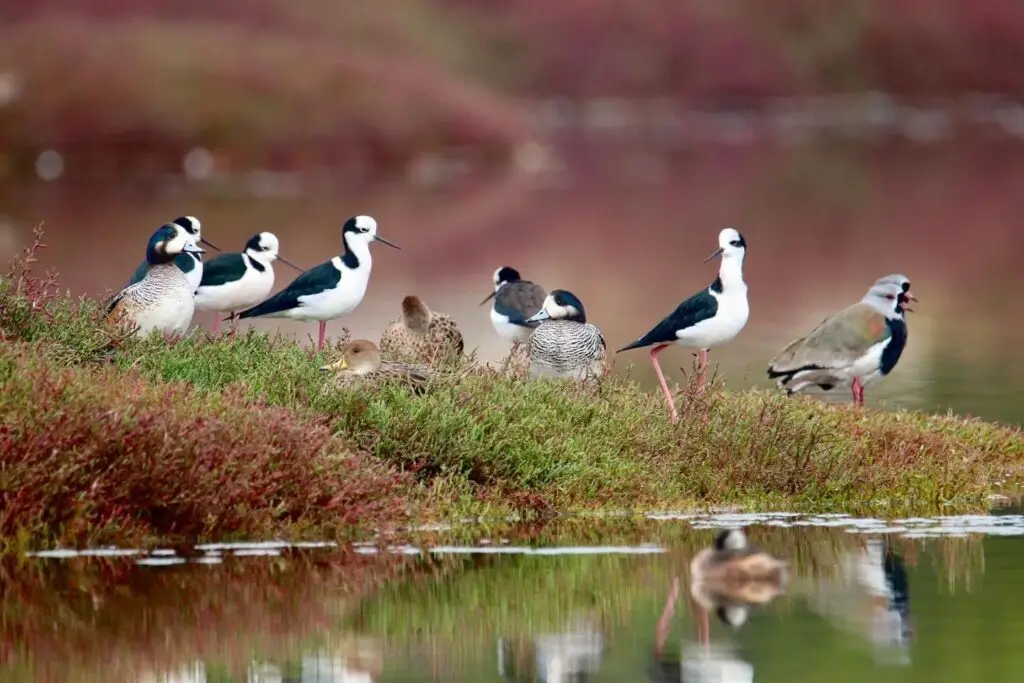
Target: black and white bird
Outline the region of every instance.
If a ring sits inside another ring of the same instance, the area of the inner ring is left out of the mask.
[[[235,311],[246,309],[263,301],[270,295],[275,282],[274,261],[278,260],[300,272],[303,270],[280,255],[279,239],[272,232],[262,232],[250,237],[241,253],[223,253],[206,262],[202,270],[202,278],[195,296],[196,310],[209,310],[233,315]],[[213,333],[217,332],[221,320],[219,316],[214,318]]]
[[[546,293],[542,287],[528,280],[523,280],[517,270],[507,265],[497,269],[493,276],[494,291],[481,302],[481,306],[493,299],[490,315],[492,324],[499,337],[514,344],[524,343],[529,340],[530,336],[539,323],[527,321],[538,312],[544,304]]]
[[[708,350],[726,343],[736,337],[746,324],[749,316],[747,289],[742,270],[746,249],[745,239],[736,229],[726,228],[719,233],[719,248],[704,261],[705,263],[720,256],[722,260],[718,276],[710,286],[685,300],[670,314],[644,335],[617,352],[651,346],[650,357],[670,410],[673,423],[677,423],[679,417],[658,360],[658,355],[672,344],[699,349],[699,390],[704,389]]]
[[[583,304],[573,293],[563,290],[554,290],[545,299],[541,309],[525,322],[539,324],[529,337],[530,373],[532,377],[551,377],[583,380],[602,376],[606,352],[606,343],[598,328],[587,322]]]
[[[270,317],[319,322],[318,351],[324,348],[326,321],[335,319],[354,310],[363,300],[368,285],[372,264],[370,244],[376,240],[396,249],[400,247],[377,235],[377,221],[366,214],[347,219],[342,228],[343,253],[301,274],[285,288],[265,301],[240,313],[238,318]]]
[[[900,273],[878,279],[860,301],[825,320],[807,335],[790,343],[769,364],[767,376],[792,395],[814,385],[828,392],[836,386],[851,386],[854,405],[862,406],[864,401],[864,385],[887,375],[894,369],[907,343],[908,331],[904,313],[911,310],[910,302],[918,300],[910,288],[910,280]]]
[[[194,251],[182,251],[174,260],[175,264],[185,275],[194,293],[200,285],[204,273],[203,250]],[[198,218],[191,216],[183,216],[175,219],[169,223],[180,226],[190,237],[194,245],[204,244],[217,251],[222,251],[203,237],[201,233],[201,224]],[[141,281],[151,265],[147,260],[143,260],[135,270],[128,284],[131,285]]]

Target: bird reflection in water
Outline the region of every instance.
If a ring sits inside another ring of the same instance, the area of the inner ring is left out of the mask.
[[[818,581],[808,597],[808,603],[812,610],[826,617],[838,627],[861,636],[872,645],[876,663],[887,666],[905,666],[911,663],[909,647],[914,631],[911,623],[908,576],[902,556],[896,551],[892,539],[886,538],[870,538],[858,546],[857,550],[843,555],[838,566],[838,577]]]
[[[785,562],[767,553],[750,547],[741,529],[725,529],[716,536],[714,546],[698,553],[691,562],[690,592],[695,608],[692,613],[696,615],[699,647],[685,647],[677,661],[665,653],[665,644],[680,590],[679,578],[674,580],[657,626],[653,666],[649,668],[649,678],[654,681],[736,683],[748,683],[753,680],[753,665],[739,658],[732,643],[713,646],[710,641],[709,613],[714,612],[720,621],[738,631],[748,620],[750,607],[768,603],[782,592],[786,582],[787,570]]]
[[[604,636],[593,619],[580,618],[564,632],[535,636],[529,643],[513,641],[505,638],[498,638],[498,673],[504,680],[520,682],[535,681],[546,683],[584,683],[599,671],[604,655]]]

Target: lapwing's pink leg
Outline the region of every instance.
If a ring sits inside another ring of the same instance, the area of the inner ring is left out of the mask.
[[[670,345],[666,344],[661,344],[652,348],[649,354],[661,387],[671,412],[671,420],[672,424],[677,424],[679,420],[679,416],[674,404],[672,395],[668,387],[657,356]]]
[[[853,402],[855,406],[863,406],[864,397],[863,396],[863,387],[859,379],[860,378],[854,378],[852,384]]]
[[[317,352],[322,351],[325,341],[326,321],[319,321],[319,330],[318,343]]]

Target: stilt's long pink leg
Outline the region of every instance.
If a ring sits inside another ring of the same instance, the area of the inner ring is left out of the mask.
[[[675,406],[672,395],[668,387],[657,356],[670,345],[662,344],[652,348],[649,355],[671,413],[671,420],[672,424],[677,424],[679,420],[679,416]]]
[[[855,406],[863,406],[864,397],[863,394],[863,387],[859,379],[860,378],[854,378],[852,384],[853,402]]]
[[[318,351],[322,351],[325,341],[326,321],[319,321],[319,328],[318,345],[317,349]]]

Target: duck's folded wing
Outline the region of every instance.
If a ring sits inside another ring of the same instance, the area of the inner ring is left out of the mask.
[[[117,310],[119,302],[121,303],[130,287],[126,287],[119,292],[110,297],[105,304],[105,315],[108,320],[112,320],[118,318],[121,312]]]
[[[773,377],[813,369],[833,369],[847,367],[865,354],[874,345],[884,341],[890,334],[885,317],[874,308],[864,303],[856,303],[824,321],[806,336],[790,343],[769,365],[769,376]]]

